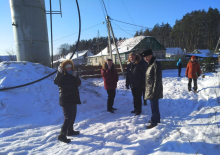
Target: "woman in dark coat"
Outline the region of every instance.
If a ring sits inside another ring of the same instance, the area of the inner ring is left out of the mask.
[[[68,143],[72,140],[66,138],[66,136],[77,135],[79,134],[79,131],[74,131],[73,128],[73,123],[74,125],[77,109],[77,104],[81,104],[80,99],[78,87],[81,85],[81,81],[74,71],[74,65],[72,61],[73,60],[66,60],[58,67],[58,71],[56,76],[54,80],[54,84],[58,85],[59,89],[59,103],[61,107],[62,105],[63,112],[65,119],[62,126],[60,134],[57,139],[63,142]]]
[[[102,69],[101,72],[104,82],[104,86],[107,91],[108,95],[107,106],[107,111],[112,112],[110,113],[114,113],[114,111],[112,110],[118,110],[114,108],[113,108],[114,100],[116,93],[117,84],[118,80],[118,74],[116,70],[115,66],[112,61],[113,60],[109,59],[107,61],[103,63]]]

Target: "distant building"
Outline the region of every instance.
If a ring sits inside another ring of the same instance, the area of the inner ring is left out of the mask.
[[[186,54],[184,50],[183,50],[179,47],[169,47],[171,48],[166,48],[166,58],[169,59],[177,59],[183,56],[185,56],[185,54]]]
[[[155,56],[159,59],[165,59],[166,49],[166,48],[157,41],[154,37],[150,36],[138,36],[136,37],[135,37],[119,41],[117,43],[118,50],[123,64],[127,62],[129,55],[130,52],[134,52],[138,54],[140,54],[143,50],[151,48],[152,49]],[[109,58],[110,58],[110,54],[108,50],[108,47],[106,47],[106,48],[96,55],[90,56],[87,59],[87,64],[90,65],[96,66],[100,65]],[[119,64],[118,57],[116,51],[115,45],[112,44],[111,47],[112,51],[113,61],[115,64]]]
[[[83,50],[85,51],[76,51],[74,55],[71,60],[74,62],[74,65],[79,65],[88,63],[87,62],[87,58],[88,56],[92,56],[95,55],[88,50]],[[70,58],[71,57],[73,53],[68,53],[67,55],[53,62],[54,66],[54,67],[58,67],[60,63]]]
[[[17,61],[16,55],[0,55],[0,62],[5,61]]]
[[[186,54],[186,57],[191,57],[193,55],[198,58],[208,58],[209,57],[218,58],[218,55],[216,54],[212,51],[208,49],[196,49],[191,53]]]

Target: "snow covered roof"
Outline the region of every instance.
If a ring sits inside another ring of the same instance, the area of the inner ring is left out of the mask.
[[[76,51],[72,58],[72,60],[77,59],[84,59],[84,55],[87,54],[87,56],[91,56],[95,54],[93,54],[88,50],[83,50],[85,51]],[[60,62],[65,61],[63,60],[69,59],[72,55],[74,53],[69,53],[63,58],[61,58],[53,62],[53,63]]]
[[[194,55],[194,56],[203,58],[210,57],[218,57],[218,55],[214,54],[214,52],[208,49],[197,49],[193,51],[192,54],[187,54],[187,56],[191,56]]]
[[[135,37],[119,41],[117,43],[119,53],[125,53],[130,51],[142,40],[147,36],[138,36],[136,37]],[[99,53],[93,56],[89,56],[92,57],[96,57],[106,55],[110,55],[108,54],[108,50],[107,48],[109,47],[107,47],[104,49]],[[111,44],[112,50],[112,54],[116,54],[116,50],[115,45]]]

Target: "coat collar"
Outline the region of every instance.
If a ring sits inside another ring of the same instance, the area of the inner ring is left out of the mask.
[[[156,60],[156,57],[152,57],[148,65],[152,65]]]

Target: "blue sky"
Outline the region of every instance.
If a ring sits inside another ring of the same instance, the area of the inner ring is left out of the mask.
[[[167,23],[167,22],[172,26],[174,25],[176,20],[181,18],[187,13],[196,10],[203,10],[207,11],[209,7],[216,8],[220,11],[220,0],[104,0],[108,14],[112,19],[114,19],[146,27],[152,28],[156,23],[162,24],[162,22]],[[64,43],[67,43],[71,44],[77,41],[78,33],[78,15],[75,0],[61,0],[62,4],[62,10],[63,16],[57,15],[53,15],[53,31],[54,49],[54,53],[56,53],[59,46]],[[106,25],[101,23],[105,21],[105,17],[100,0],[78,0],[80,9],[82,24],[82,28],[81,39],[92,39],[93,37],[97,37],[98,29],[100,36],[107,37],[107,32]],[[9,0],[1,0],[0,3],[1,8],[0,11],[0,28],[1,32],[0,39],[1,44],[0,49],[0,54],[6,54],[5,51],[11,48],[15,50],[14,37],[13,35],[11,15],[9,3]],[[124,37],[129,38],[134,35],[136,30],[140,30],[140,28],[134,26],[128,25],[113,21],[112,24],[114,32],[116,37]],[[59,0],[52,0],[52,10],[59,10]],[[50,17],[51,16],[47,15],[48,36],[50,41]],[[49,0],[45,0],[46,10],[49,10]],[[95,25],[96,26],[87,30],[83,30]]]

